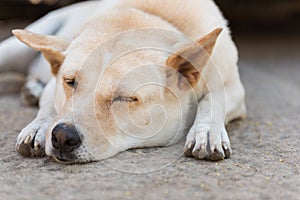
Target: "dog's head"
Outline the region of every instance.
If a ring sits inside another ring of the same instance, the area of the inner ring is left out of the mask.
[[[171,31],[149,30],[135,30],[109,37],[88,30],[84,31],[71,42],[54,36],[46,36],[33,33],[23,30],[12,31],[19,39],[29,46],[42,52],[50,64],[56,83],[55,95],[50,93],[45,95],[54,95],[54,105],[57,112],[57,116],[47,131],[46,140],[46,154],[62,162],[86,162],[98,160],[110,157],[121,151],[131,148],[139,147],[160,146],[175,142],[191,124],[195,111],[195,107],[191,109],[194,90],[200,78],[202,69],[206,65],[221,30],[217,29],[193,43]]]

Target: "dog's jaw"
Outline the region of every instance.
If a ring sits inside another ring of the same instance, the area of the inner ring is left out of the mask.
[[[98,161],[102,159],[97,158],[90,153],[86,148],[85,146],[82,147],[79,148],[79,149],[74,152],[68,154],[64,153],[60,153],[52,148],[46,148],[48,149],[46,154],[50,157],[54,159],[56,161],[60,163],[67,164],[86,163],[88,163]]]

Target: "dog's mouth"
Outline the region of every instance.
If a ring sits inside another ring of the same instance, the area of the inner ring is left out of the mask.
[[[70,160],[61,158],[54,156],[51,157],[57,162],[65,164],[70,164],[77,163],[73,160]]]
[[[60,152],[56,151],[52,151],[50,156],[57,162],[65,164],[70,164],[77,163],[78,161],[77,156],[76,156],[72,153]]]
[[[80,159],[75,155],[72,153],[68,153],[64,152],[60,153],[58,152],[52,151],[50,155],[49,156],[55,161],[59,163],[66,164],[82,164],[95,162],[98,160],[90,159]]]

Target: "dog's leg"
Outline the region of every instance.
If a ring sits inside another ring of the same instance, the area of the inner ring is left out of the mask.
[[[16,146],[18,152],[25,156],[36,156],[40,157],[45,155],[45,140],[46,132],[53,120],[56,115],[56,112],[53,105],[53,101],[55,89],[55,79],[52,79],[46,86],[44,91],[40,100],[40,109],[35,119],[26,127],[22,130],[18,136]]]
[[[194,123],[187,136],[185,147],[185,154],[199,159],[220,160],[225,158],[229,158],[232,152],[230,146],[229,138],[225,127],[226,123],[236,118],[245,117],[246,109],[244,102],[244,98],[245,92],[240,80],[236,80],[227,84],[222,88],[214,92],[210,93],[201,100],[198,106],[197,114]]]
[[[26,82],[23,87],[21,91],[21,98],[23,102],[25,105],[34,106],[38,105],[39,100],[41,96],[45,86],[48,82],[53,77],[51,72],[49,63],[48,63],[42,55],[39,55],[35,60],[30,68],[27,78]]]

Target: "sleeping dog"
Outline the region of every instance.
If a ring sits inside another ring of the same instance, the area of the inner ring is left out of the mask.
[[[227,123],[234,119],[245,117],[246,110],[244,101],[245,93],[239,75],[237,63],[238,59],[237,50],[231,38],[227,23],[215,3],[211,0],[105,0],[84,2],[54,11],[30,25],[24,30],[12,30],[15,36],[6,40],[1,43],[0,52],[1,57],[0,66],[19,68],[30,65],[28,79],[22,94],[22,98],[26,104],[35,104],[38,100],[40,109],[35,119],[21,131],[17,139],[16,148],[24,156],[50,156],[60,163],[83,163],[105,159],[128,149],[171,145],[186,137],[185,146],[183,150],[186,155],[199,159],[206,159],[215,161],[230,157],[232,153],[229,138],[225,127]],[[26,46],[16,40],[18,39],[28,46]]]

